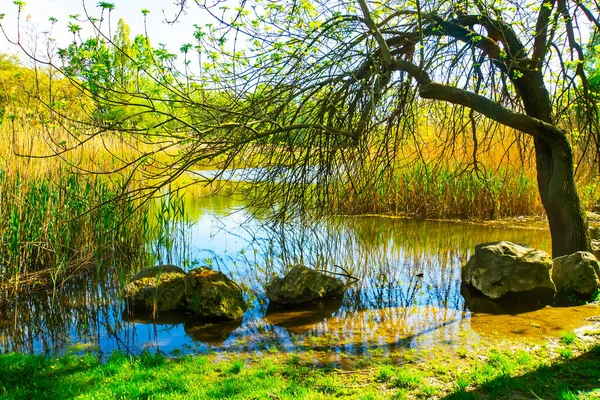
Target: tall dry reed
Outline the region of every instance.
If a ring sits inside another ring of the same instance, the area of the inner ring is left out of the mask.
[[[341,201],[337,205],[337,211],[351,214],[380,213],[407,214],[425,218],[492,219],[528,215],[541,215],[544,211],[539,198],[535,179],[522,171],[508,169],[489,171],[483,175],[477,175],[457,169],[447,165],[434,168],[421,163],[416,163],[396,170],[393,175],[359,191],[352,190],[352,186],[344,186],[339,189],[342,193],[339,197]]]
[[[126,158],[127,148],[122,146],[117,138],[99,138],[64,154],[52,155],[75,140],[72,135],[60,128],[26,124],[24,119],[13,119],[0,124],[0,296],[5,298],[24,289],[55,289],[74,276],[100,270],[106,266],[125,265],[138,268],[144,261],[148,207],[126,194],[135,180],[128,180],[117,174],[92,174],[85,171],[110,171],[120,159]]]

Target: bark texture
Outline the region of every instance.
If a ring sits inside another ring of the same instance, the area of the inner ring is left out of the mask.
[[[573,151],[565,132],[561,130],[559,134],[549,132],[534,138],[538,187],[541,199],[547,214],[552,238],[552,254],[554,258],[575,253],[579,251],[590,251],[590,239],[585,214],[577,192],[574,175]],[[522,78],[515,80],[514,84],[523,102],[526,114],[549,124],[553,124],[552,113],[552,106],[549,94],[544,85],[542,72],[527,71]]]

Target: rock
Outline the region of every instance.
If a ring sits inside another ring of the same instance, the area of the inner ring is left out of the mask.
[[[298,304],[326,298],[334,297],[343,295],[345,290],[345,286],[342,280],[334,277],[329,276],[306,267],[300,265],[294,267],[282,278],[274,278],[266,287],[267,295],[272,303],[277,304]]]
[[[552,260],[547,253],[539,250],[505,241],[500,242],[481,244],[477,245],[474,254],[462,270],[462,282],[471,286],[487,297],[494,300],[521,301],[536,301],[547,304],[553,297],[556,291],[555,286],[551,278],[552,268]]]
[[[191,270],[186,277],[185,288],[185,297],[189,309],[197,313],[198,316],[210,319],[227,320],[233,320],[241,318],[247,307],[243,297],[241,288],[220,271],[214,271],[207,267],[202,267]]]
[[[186,273],[180,268],[173,265],[160,265],[149,268],[143,270],[134,276],[126,285],[124,289],[124,295],[128,305],[134,309],[145,309],[153,312],[174,310],[180,308],[184,305],[184,293]]]
[[[155,277],[160,274],[165,273],[177,273],[186,274],[186,272],[181,268],[177,266],[169,264],[161,265],[151,267],[144,269],[132,277],[130,281],[138,280],[144,278],[151,277]]]
[[[600,240],[592,239],[591,242],[591,247],[592,253],[597,257],[595,258],[600,259]]]
[[[596,257],[591,252],[576,252],[576,253],[554,259],[554,264],[552,274],[552,278],[556,286],[556,290],[561,297],[565,297],[571,294],[577,295],[583,298],[589,298],[600,286],[600,265]]]

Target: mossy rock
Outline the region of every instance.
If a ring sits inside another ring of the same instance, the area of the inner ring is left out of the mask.
[[[134,309],[145,309],[151,311],[166,311],[175,310],[183,307],[185,300],[184,294],[186,273],[179,267],[172,265],[160,265],[143,270],[132,278],[126,285],[124,289],[124,296],[130,308]]]
[[[187,302],[187,308],[193,311],[200,317],[216,320],[234,320],[242,317],[244,312],[247,308],[241,289],[238,285],[221,272],[212,270],[207,267],[201,267],[190,271],[186,277],[185,284],[185,298]]]
[[[594,239],[592,237],[591,244],[591,251],[596,257],[596,258],[600,260],[600,240]]]
[[[281,278],[274,278],[266,287],[267,296],[273,304],[300,304],[344,295],[345,287],[344,283],[341,279],[329,276],[302,265],[298,265],[291,268],[287,274]]]
[[[161,274],[168,273],[175,273],[186,274],[186,272],[181,268],[175,265],[169,264],[159,265],[143,269],[131,278],[131,281],[137,280],[142,278],[155,277]]]

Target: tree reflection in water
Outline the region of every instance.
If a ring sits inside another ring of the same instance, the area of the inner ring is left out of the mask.
[[[133,265],[116,265],[111,269],[73,280],[55,291],[25,294],[2,304],[0,316],[0,346],[4,351],[47,352],[63,352],[75,343],[90,343],[104,354],[116,349],[136,353],[147,347],[162,351],[262,351],[274,348],[286,350],[327,349],[334,353],[362,354],[375,346],[389,353],[399,348],[424,346],[433,341],[457,341],[461,329],[468,329],[471,313],[460,291],[460,268],[466,261],[477,243],[502,240],[524,243],[540,249],[550,249],[549,233],[542,230],[496,228],[473,224],[380,217],[337,217],[311,223],[290,222],[285,225],[267,225],[264,211],[247,209],[244,199],[235,196],[206,198],[187,196],[185,205],[192,226],[181,220],[181,229],[173,229],[173,234],[185,234],[186,248],[166,249],[151,243],[147,247],[155,252],[169,252],[169,259],[181,265],[197,266],[205,264],[224,272],[244,288],[251,307],[240,321],[224,324],[207,324],[180,313],[161,313],[156,320],[139,315],[126,315],[120,296],[124,282],[141,267]],[[269,306],[264,294],[264,285],[275,275],[285,273],[287,265],[297,263],[337,272],[335,265],[341,265],[360,280],[349,287],[344,297],[302,309],[279,309]]]

